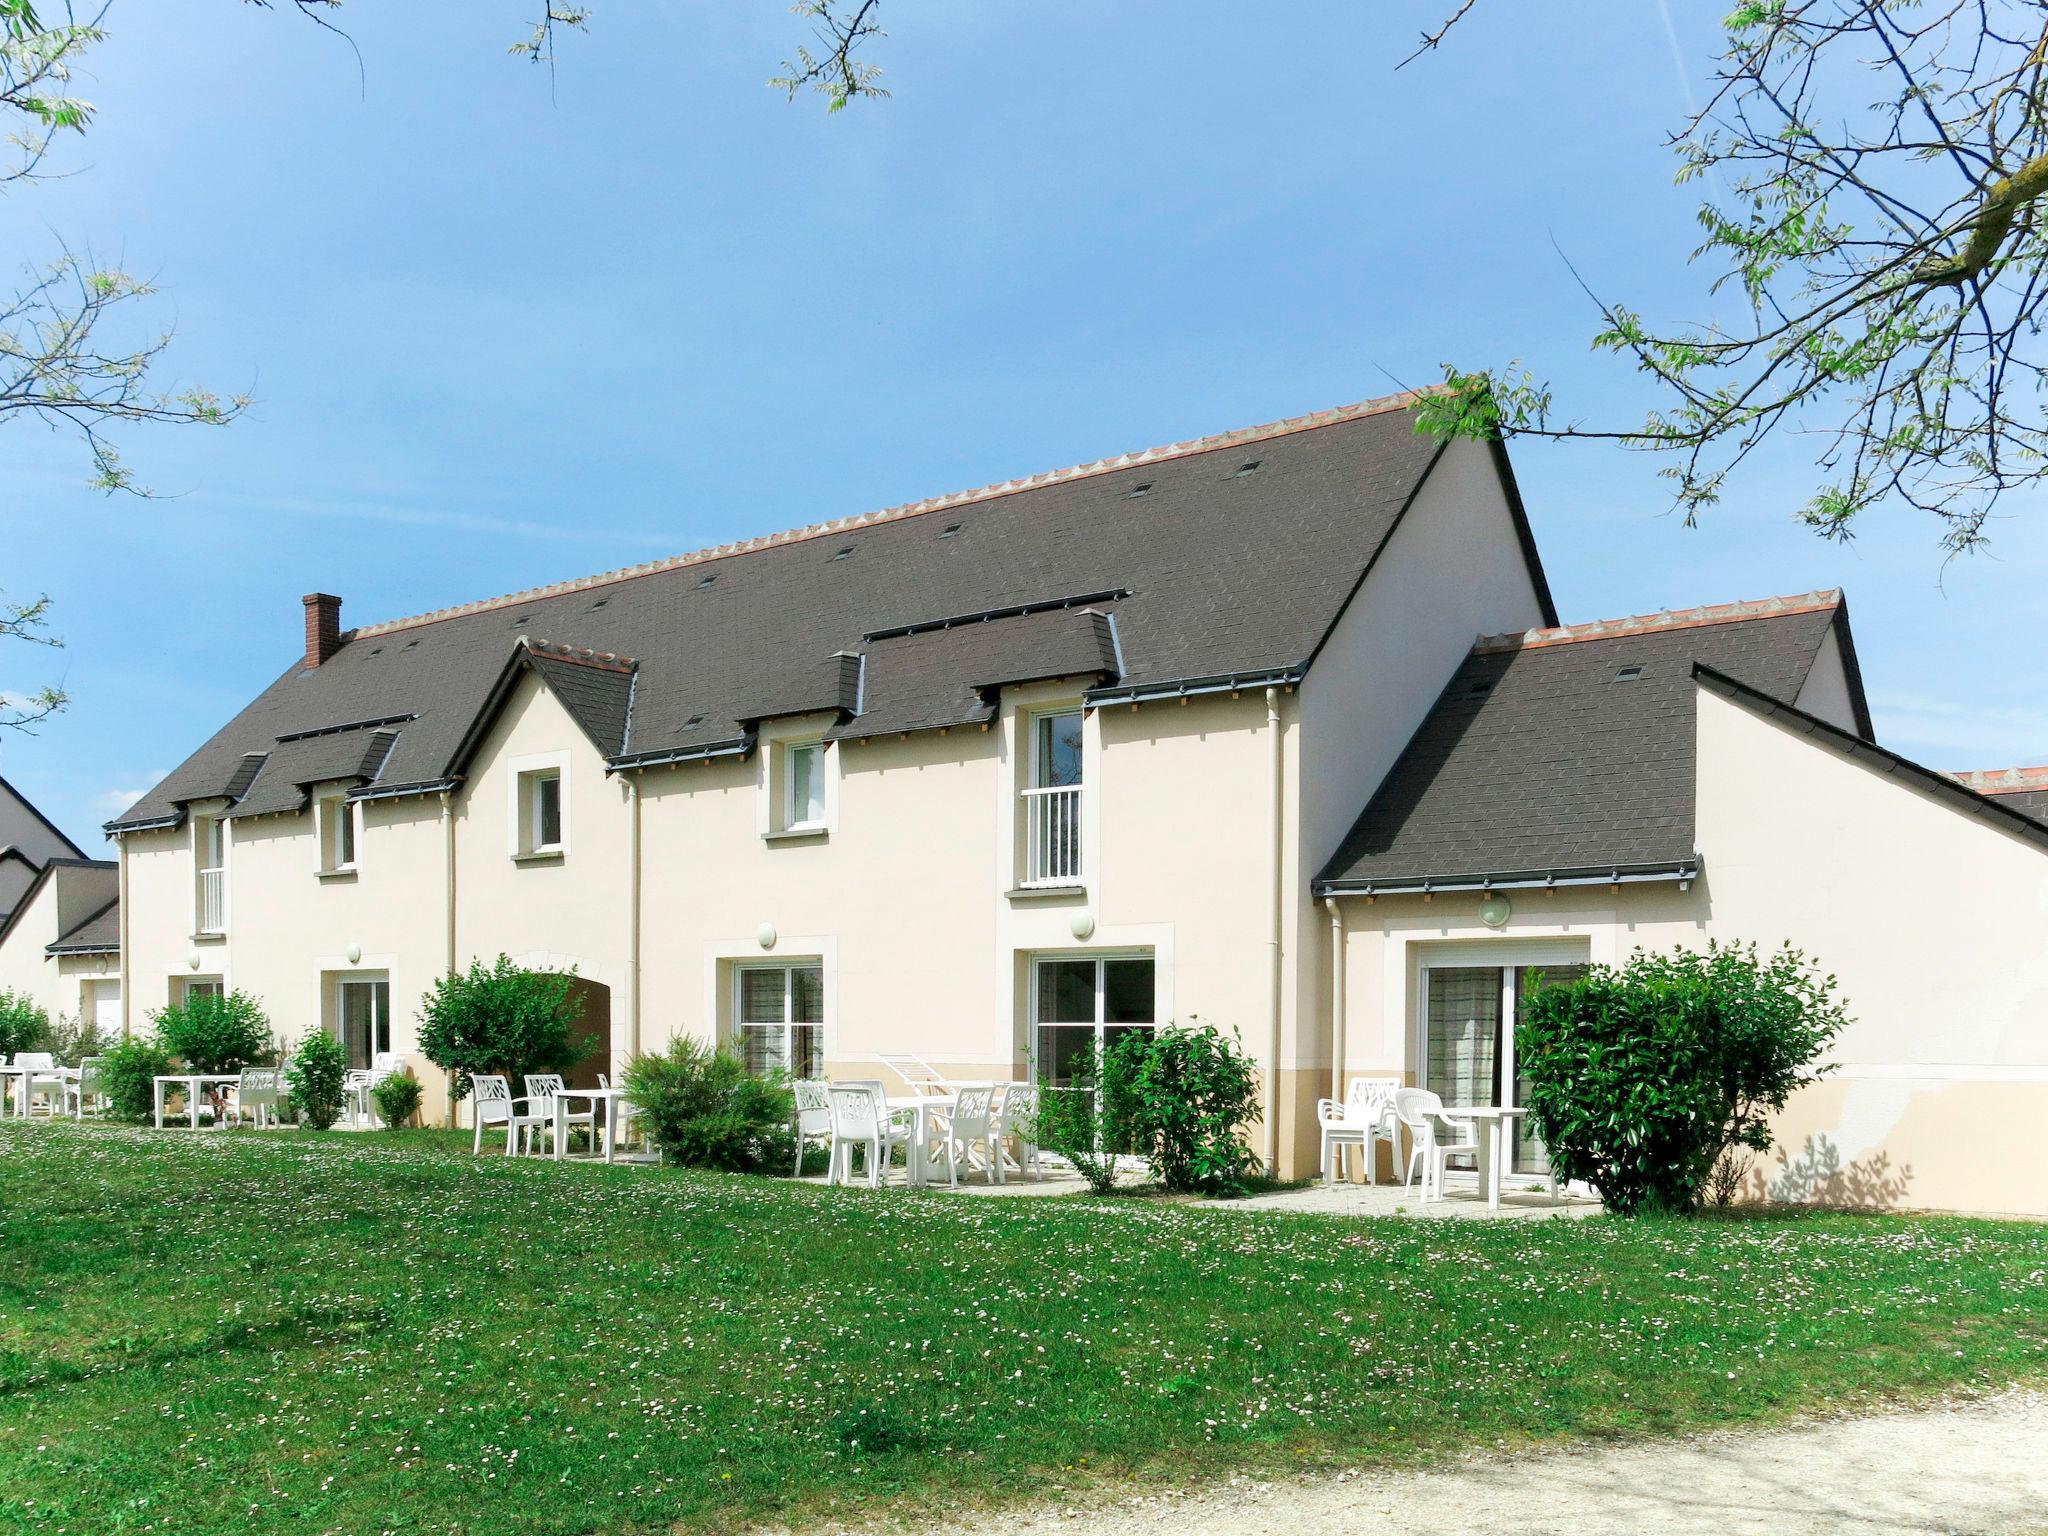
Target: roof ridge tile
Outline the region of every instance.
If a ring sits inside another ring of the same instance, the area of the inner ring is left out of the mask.
[[[1980,770],[1959,770],[1950,772],[1946,775],[1969,788],[1986,795],[2048,791],[2048,764]]]
[[[1664,611],[1653,613],[1482,636],[1474,643],[1473,654],[1488,654],[1538,648],[1818,611],[1839,606],[1843,597],[1840,588]]]

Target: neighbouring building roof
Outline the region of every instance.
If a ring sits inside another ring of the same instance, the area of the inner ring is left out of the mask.
[[[47,952],[118,953],[118,866],[114,861],[55,857],[42,867],[10,913],[0,914],[0,947],[4,947],[48,885],[58,885],[50,898],[58,902],[59,922],[70,916],[70,924],[55,943],[46,946]],[[74,934],[82,935],[74,947],[71,942]],[[83,916],[71,916],[83,905]]]
[[[1830,632],[1840,648],[1859,725],[1870,735],[1840,593],[1827,592],[1484,638],[1474,647],[1316,882],[1319,891],[1372,891],[1579,880],[1682,877],[1695,868],[1696,665],[1704,663],[1788,704],[1797,698]]]
[[[2044,823],[2048,823],[2048,765],[1988,770],[1957,771],[1950,776],[1979,794],[1995,798],[1999,803]]]
[[[294,665],[109,829],[177,824],[190,801],[262,792],[271,759],[291,735],[343,727],[393,731],[396,741],[356,792],[367,795],[444,785],[459,769],[516,667],[535,669],[617,767],[749,750],[757,724],[770,716],[836,710],[842,734],[927,728],[985,718],[977,690],[1071,670],[1106,690],[1294,679],[1307,666],[1436,461],[1442,445],[1414,431],[1406,395],[1090,464],[353,631],[322,666]],[[1549,599],[1503,456],[1495,452],[1544,608]],[[301,768],[277,776],[280,802],[296,789]],[[572,660],[610,655],[611,661],[571,672]],[[244,779],[252,755],[267,761],[253,781]]]
[[[38,868],[54,858],[84,859],[88,856],[4,778],[0,778],[0,848],[12,847],[26,860]]]

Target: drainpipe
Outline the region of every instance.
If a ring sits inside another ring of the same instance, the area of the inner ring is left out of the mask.
[[[452,977],[457,971],[456,882],[456,842],[452,811],[451,791],[443,790],[439,796],[444,848],[444,967],[446,974]],[[445,1124],[451,1129],[457,1124],[452,1076],[446,1086]]]
[[[1326,897],[1324,903],[1329,918],[1331,951],[1331,1037],[1332,1053],[1330,1098],[1341,1104],[1345,1099],[1346,1020],[1344,927],[1340,902],[1334,897]]]
[[[638,774],[630,774],[625,779],[630,812],[629,853],[628,1062],[641,1054],[641,944],[642,908],[641,803]]]
[[[130,968],[130,926],[129,871],[128,850],[125,835],[116,838],[118,865],[118,891],[120,906],[119,925],[119,983],[121,990],[121,1031],[124,1039],[130,1036],[131,997]]]
[[[1269,1013],[1268,1064],[1265,1114],[1266,1130],[1266,1163],[1269,1171],[1277,1173],[1277,1156],[1279,1148],[1280,1066],[1282,1040],[1282,944],[1284,807],[1282,797],[1283,760],[1278,688],[1270,686],[1265,689],[1267,731],[1269,739],[1269,793],[1271,812],[1270,906],[1268,928]]]

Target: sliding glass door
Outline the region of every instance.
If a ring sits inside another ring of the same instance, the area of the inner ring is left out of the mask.
[[[1042,957],[1035,963],[1033,978],[1033,1080],[1060,1088],[1071,1081],[1075,1061],[1091,1045],[1098,1055],[1129,1030],[1155,1028],[1155,976],[1152,956]]]
[[[1515,1058],[1515,1032],[1526,1000],[1544,987],[1578,979],[1587,967],[1578,963],[1538,965],[1427,965],[1423,971],[1420,1082],[1450,1106],[1521,1106],[1528,1087]],[[1515,1173],[1543,1175],[1549,1167],[1541,1144],[1518,1117],[1511,1135]]]
[[[376,1054],[390,1051],[389,980],[349,978],[338,982],[338,1035],[348,1069],[367,1070]]]

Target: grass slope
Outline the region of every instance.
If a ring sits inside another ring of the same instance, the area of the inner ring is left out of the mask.
[[[2048,1370],[2048,1227],[1840,1216],[1700,1222],[1370,1223],[1083,1200],[1000,1201],[848,1191],[640,1168],[474,1160],[441,1135],[150,1132],[0,1124],[0,1530],[47,1531],[566,1533],[728,1528],[745,1519],[857,1510],[892,1497],[1025,1492],[1086,1472],[1172,1474],[1334,1456],[1351,1462],[1498,1439],[1669,1429],[1783,1413],[1841,1397],[2038,1377]]]

